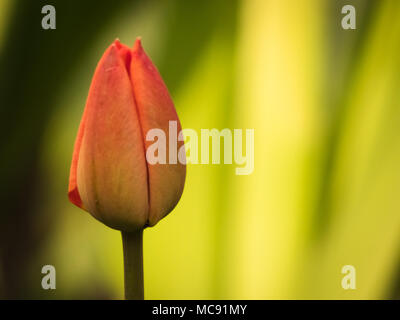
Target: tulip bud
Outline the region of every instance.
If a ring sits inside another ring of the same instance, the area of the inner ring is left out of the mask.
[[[122,44],[117,40],[107,49],[97,66],[89,91],[86,105],[75,142],[69,182],[69,198],[72,203],[92,214],[95,218],[112,228],[127,231],[133,231],[149,226],[153,226],[173,209],[179,200],[184,186],[186,170],[185,165],[180,163],[150,164],[146,161],[146,151],[150,143],[146,139],[147,132],[151,129],[163,129],[167,137],[169,133],[169,121],[176,121],[179,133],[181,129],[179,120],[169,93],[158,71],[142,48],[140,39],[137,39],[132,49]],[[165,152],[169,153],[169,147],[167,143]],[[178,148],[182,146],[183,142],[178,141]]]

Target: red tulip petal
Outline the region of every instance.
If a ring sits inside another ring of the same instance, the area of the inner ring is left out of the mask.
[[[131,49],[127,46],[123,44],[122,44],[118,39],[114,41],[114,45],[117,47],[119,55],[124,62],[124,64],[129,76],[130,71],[131,55]]]
[[[84,131],[85,125],[86,112],[84,112],[79,127],[77,136],[74,147],[72,162],[70,170],[69,184],[68,193],[69,200],[74,204],[79,207],[86,210],[83,206],[82,201],[80,197],[77,185],[77,169],[80,149]]]
[[[138,110],[139,117],[143,132],[144,140],[149,129],[157,128],[161,129],[166,133],[167,147],[166,154],[168,163],[169,147],[169,121],[177,121],[177,132],[180,132],[181,126],[175,109],[167,88],[162,79],[158,71],[144,51],[141,45],[140,39],[137,39],[133,48],[132,53],[131,70],[130,74],[135,100]],[[149,198],[150,202],[149,221],[150,226],[154,225],[174,208],[179,200],[183,190],[186,172],[186,167],[178,162],[177,164],[156,164],[152,165],[147,163],[149,178]],[[149,141],[145,141],[146,149],[155,142]],[[183,142],[178,142],[178,151]]]
[[[129,231],[141,227],[146,224],[148,216],[147,168],[145,159],[143,139],[128,73],[126,66],[130,60],[130,54],[123,45],[116,41],[106,51],[99,63],[93,78],[86,105],[84,127],[76,172],[78,189],[84,206],[95,217],[107,225],[117,229]]]

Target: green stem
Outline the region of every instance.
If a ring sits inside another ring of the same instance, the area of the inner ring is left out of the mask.
[[[143,230],[142,229],[132,232],[126,232],[122,231],[123,250],[124,262],[124,273],[125,295],[126,300],[144,300],[144,291],[143,268]]]

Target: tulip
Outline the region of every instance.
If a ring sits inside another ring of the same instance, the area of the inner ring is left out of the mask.
[[[146,151],[151,143],[145,139],[149,129],[162,129],[168,136],[169,128],[169,121],[177,121],[178,133],[182,129],[170,95],[157,69],[144,51],[139,37],[132,49],[115,40],[107,49],[97,66],[90,88],[85,108],[76,139],[70,173],[68,197],[71,202],[86,211],[108,226],[123,231],[124,248],[135,247],[133,257],[125,262],[131,265],[135,259],[141,259],[141,231],[148,226],[153,226],[175,207],[181,196],[185,181],[186,167],[183,163],[169,164],[149,164],[146,160]],[[170,152],[168,143],[165,151]],[[178,148],[184,142],[178,141]]]

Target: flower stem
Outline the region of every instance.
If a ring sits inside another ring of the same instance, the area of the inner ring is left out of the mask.
[[[132,232],[126,232],[122,231],[123,250],[124,262],[124,273],[125,295],[126,300],[144,300],[144,291],[143,268],[143,230],[142,229]]]

